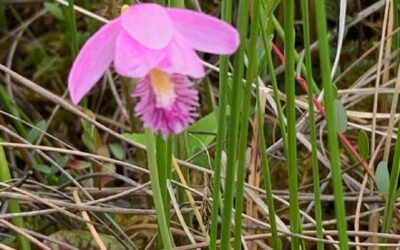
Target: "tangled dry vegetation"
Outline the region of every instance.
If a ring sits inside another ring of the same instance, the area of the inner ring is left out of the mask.
[[[0,116],[1,145],[6,153],[6,163],[11,171],[12,179],[7,180],[2,172],[0,187],[0,249],[14,249],[16,235],[23,235],[34,245],[42,249],[154,249],[157,241],[157,226],[144,149],[139,133],[139,123],[131,115],[133,106],[126,97],[130,86],[111,71],[106,74],[101,85],[79,107],[71,104],[66,93],[66,77],[73,59],[71,52],[66,1],[58,0],[52,2],[3,0],[0,6]],[[391,107],[397,101],[400,79],[394,72],[398,71],[398,52],[385,42],[391,40],[393,23],[385,13],[385,1],[353,1],[349,6],[346,34],[338,73],[334,78],[337,89],[337,96],[346,110],[347,128],[344,135],[360,152],[376,181],[372,180],[344,145],[341,152],[349,240],[353,247],[363,249],[386,238],[388,246],[399,246],[399,211],[394,207],[392,232],[386,234],[380,233],[385,199],[384,187],[389,177],[374,170],[381,160],[391,163],[396,136],[397,106]],[[210,76],[199,85],[202,101],[202,122],[189,130],[189,152],[178,152],[183,149],[176,146],[178,159],[173,165],[177,177],[169,183],[171,230],[178,250],[207,247],[207,235],[202,231],[209,227],[216,125],[213,115],[218,97],[217,79],[218,57],[205,57]],[[263,69],[260,74],[264,104],[265,130],[278,228],[284,247],[288,247],[290,236],[296,236],[305,240],[307,249],[315,248],[316,236],[308,122],[308,104],[303,90],[297,89],[297,118],[299,198],[303,231],[299,236],[289,231],[288,174],[275,103],[268,76]],[[251,115],[247,158],[243,237],[249,249],[268,249],[271,238],[261,163],[256,114]],[[323,116],[317,116],[321,198],[323,212],[324,240],[327,249],[338,248],[329,156],[326,146],[326,123]],[[88,1],[76,1],[76,17],[80,44],[106,20],[117,13],[120,6],[119,2],[95,3]],[[328,1],[330,9],[331,44],[334,51],[337,38],[335,34],[337,7],[333,1]],[[203,1],[201,7],[214,15],[219,12],[219,6],[211,1]],[[7,212],[12,202],[16,200],[20,203],[21,211],[17,213]],[[275,53],[276,71],[280,80],[284,67]],[[11,220],[16,217],[23,218],[26,228],[16,227]],[[319,83],[317,55],[314,59],[316,80]],[[286,98],[283,86],[279,97],[284,105]],[[281,40],[275,38],[279,48]]]

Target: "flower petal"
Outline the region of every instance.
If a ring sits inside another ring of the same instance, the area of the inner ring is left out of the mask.
[[[115,43],[117,35],[121,30],[120,22],[119,19],[115,19],[104,26],[91,37],[85,44],[80,51],[74,62],[69,74],[68,83],[69,92],[73,103],[77,104],[82,98],[97,82],[111,63],[114,57]]]
[[[119,35],[116,42],[116,48],[115,53],[114,66],[117,72],[121,75],[128,77],[140,78],[144,76],[162,60],[165,54],[165,50],[152,50],[142,46],[142,45],[133,39],[126,31],[122,30]]]
[[[170,44],[165,50],[166,54],[163,60],[158,66],[158,68],[166,72],[171,74],[176,73],[184,75],[188,75],[194,78],[202,78],[205,74],[203,65],[201,60],[193,49],[188,45],[186,41],[179,33],[175,33]]]
[[[182,9],[177,9],[169,8],[167,11],[177,31],[181,33],[193,49],[214,54],[233,54],[238,47],[240,41],[238,32],[230,25],[214,17],[208,15],[193,11]]]
[[[130,7],[121,17],[124,30],[129,33],[129,35],[145,47],[152,49],[160,49],[166,47],[171,40],[174,30],[172,22],[168,14],[162,6],[155,4],[137,4]]]

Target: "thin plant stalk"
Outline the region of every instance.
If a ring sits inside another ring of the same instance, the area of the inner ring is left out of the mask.
[[[169,202],[167,186],[167,180],[168,174],[167,170],[172,168],[170,166],[168,167],[170,160],[167,160],[171,158],[171,157],[167,155],[168,151],[167,146],[167,140],[164,139],[161,135],[157,135],[156,138],[156,147],[157,163],[161,193],[163,198],[163,202],[167,219],[168,222],[169,218]]]
[[[302,0],[302,9],[303,29],[303,33],[305,53],[306,78],[308,85],[307,97],[308,99],[309,115],[310,137],[310,141],[312,149],[311,155],[312,165],[313,184],[314,200],[314,205],[316,225],[317,237],[319,239],[323,239],[322,213],[320,193],[320,187],[319,168],[317,154],[317,136],[314,108],[313,98],[313,94],[311,90],[310,82],[312,81],[312,63],[311,59],[310,38],[310,32],[309,11],[308,0]],[[320,250],[324,249],[324,244],[320,240],[317,244],[317,249]]]
[[[225,184],[224,203],[223,207],[222,220],[221,240],[221,249],[230,249],[230,237],[233,201],[235,185],[234,186],[237,161],[239,121],[241,110],[241,102],[243,95],[242,79],[244,68],[244,53],[246,45],[247,28],[248,20],[248,0],[240,0],[238,8],[239,11],[238,16],[238,28],[241,43],[234,59],[234,64],[233,89],[231,99],[230,130],[228,138],[227,161]],[[236,236],[240,238],[240,235]]]
[[[390,229],[392,224],[394,204],[396,199],[397,193],[397,189],[398,181],[400,173],[400,140],[396,140],[395,151],[389,184],[389,192],[386,201],[383,219],[382,233],[388,233]],[[400,125],[397,134],[397,136],[400,136]]]
[[[399,15],[399,11],[395,11],[399,9],[399,0],[394,0],[392,1],[393,7],[393,29],[392,29],[393,31],[397,29],[398,28],[400,24]],[[396,50],[400,48],[400,34],[397,32],[394,36],[393,40],[394,50]]]
[[[344,250],[349,249],[347,233],[347,225],[344,200],[342,179],[341,176],[341,170],[340,155],[338,141],[338,135],[336,127],[334,104],[334,90],[332,80],[330,76],[331,70],[329,52],[329,46],[327,36],[327,29],[325,9],[325,0],[316,0],[315,3],[316,11],[317,29],[319,45],[320,69],[321,67],[322,80],[325,92],[324,99],[326,111],[326,115],[328,135],[328,147],[331,158],[330,160],[331,164],[333,190],[335,198],[335,209],[337,222],[337,226],[339,234],[339,241],[340,249]]]
[[[210,242],[210,249],[215,250],[217,245],[218,218],[219,210],[221,182],[221,166],[222,154],[224,147],[225,142],[226,126],[227,99],[228,91],[228,82],[229,56],[222,56],[220,59],[219,86],[219,110],[218,125],[219,123],[216,140],[217,142],[216,148],[215,163],[213,181],[213,191],[212,197],[213,199],[211,217]],[[222,0],[222,6],[221,15],[223,20],[229,23],[231,22],[232,14],[232,0]]]
[[[74,58],[77,54],[79,49],[77,26],[76,25],[76,20],[74,6],[74,0],[68,0],[68,5],[69,29],[71,40],[71,49],[72,55]]]
[[[279,125],[282,137],[284,147],[285,155],[287,151],[287,134],[285,124],[286,124],[285,117],[282,106],[280,100],[280,93],[275,73],[275,70],[271,53],[272,49],[272,44],[271,46],[272,41],[270,38],[269,40],[263,26],[261,30],[264,47],[266,51],[266,57],[269,75],[270,77],[273,90],[275,103],[276,103],[279,123]]]
[[[8,181],[12,179],[3,147],[0,146],[0,181],[3,182]],[[18,249],[25,250],[30,250],[30,243],[28,239],[23,236],[17,233],[16,237],[17,239]],[[14,199],[9,199],[8,206],[8,212],[11,213],[20,213],[21,211],[18,200]],[[15,217],[13,218],[12,219],[12,223],[16,226],[23,229],[25,228],[25,224],[23,218],[21,217]]]
[[[275,249],[282,249],[281,242],[278,233],[275,215],[275,211],[273,198],[272,193],[272,187],[270,173],[269,162],[267,156],[267,149],[265,140],[262,111],[261,109],[259,85],[257,83],[256,87],[257,115],[258,124],[259,132],[258,130],[261,149],[261,159],[263,176],[264,180],[264,184],[266,192],[267,203],[271,234],[272,248]]]
[[[392,221],[393,211],[395,201],[397,197],[397,193],[398,181],[400,173],[400,140],[396,140],[395,151],[394,155],[392,168],[390,176],[389,187],[389,192],[387,197],[386,202],[384,213],[382,231],[384,233],[388,233],[390,229]],[[400,65],[397,70],[397,79],[399,79],[400,77]],[[397,136],[399,136],[400,134],[400,130],[398,130]]]
[[[184,0],[169,0],[169,6],[174,7],[184,7],[185,5],[185,4]]]
[[[161,194],[163,201],[164,211],[166,218],[168,226],[170,225],[170,216],[169,211],[170,205],[170,199],[168,194],[167,185],[167,180],[169,179],[171,170],[171,154],[169,154],[168,145],[168,138],[166,141],[159,133],[156,137],[156,150],[158,174],[159,179],[158,180],[160,186]],[[159,246],[163,246],[162,245],[161,231],[160,233],[161,228],[159,228],[158,231],[159,232],[158,236],[158,240]]]
[[[255,73],[257,69],[257,40],[259,31],[259,27],[258,23],[260,15],[260,0],[255,0],[253,3],[253,18],[251,24],[250,42],[248,48],[248,55],[249,61],[247,69],[246,84],[243,96],[243,102],[242,107],[243,107],[240,124],[241,133],[240,133],[238,153],[237,179],[236,192],[235,215],[235,228],[234,235],[236,236],[234,242],[234,249],[239,250],[241,249],[241,238],[242,222],[243,200],[244,193],[245,171],[247,142],[248,138],[248,126],[250,113],[252,84],[255,77]]]
[[[286,70],[285,71],[285,84],[287,100],[287,108],[286,112],[287,124],[287,137],[288,143],[287,152],[287,156],[289,171],[289,191],[290,213],[290,221],[291,231],[295,233],[301,233],[300,222],[300,218],[298,198],[298,182],[297,159],[296,116],[295,91],[295,79],[294,74],[295,70],[294,31],[294,2],[291,0],[284,0],[284,23],[285,37],[284,41],[285,61]],[[291,244],[291,249],[299,249],[299,239],[293,236]]]
[[[169,228],[165,211],[164,204],[161,191],[159,174],[158,170],[156,157],[157,157],[156,153],[155,136],[149,129],[146,129],[145,133],[147,146],[146,146],[148,163],[148,167],[150,172],[150,179],[153,195],[153,199],[155,206],[157,217],[158,224],[164,248],[168,250],[173,249],[173,242],[171,234]]]
[[[276,32],[281,39],[285,40],[285,32],[283,28],[281,26],[279,22],[276,18],[276,17],[272,15],[271,18],[275,28]],[[321,92],[313,79],[312,80],[311,82],[312,90],[316,95],[320,95]],[[304,74],[306,74],[306,68],[304,64],[302,62],[301,67],[301,72]],[[299,54],[294,49],[294,55],[296,60],[300,59],[299,58]]]

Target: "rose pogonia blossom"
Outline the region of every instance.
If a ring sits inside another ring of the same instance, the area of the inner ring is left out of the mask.
[[[68,80],[68,86],[72,101],[76,104],[87,94],[113,62],[115,71],[122,76],[140,79],[132,95],[140,99],[135,109],[135,114],[141,118],[145,127],[150,128],[155,132],[161,132],[165,138],[169,133],[180,133],[192,122],[197,115],[198,97],[197,93],[188,77],[197,78],[203,77],[205,73],[202,63],[195,50],[216,54],[226,55],[234,53],[239,44],[239,35],[233,27],[214,17],[186,9],[166,8],[156,4],[137,4],[130,7],[119,17],[109,22],[91,37],[82,48],[73,65]]]

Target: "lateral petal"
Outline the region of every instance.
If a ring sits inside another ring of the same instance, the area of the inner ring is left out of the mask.
[[[225,55],[234,53],[238,47],[240,41],[238,31],[230,25],[214,17],[194,11],[183,9],[168,8],[167,11],[173,23],[175,28],[187,41],[193,49],[209,53]]]
[[[101,77],[111,63],[114,57],[115,45],[116,39],[118,34],[121,30],[120,19],[115,19],[104,26],[93,35],[84,45],[80,51],[73,64],[68,79],[68,87],[70,94],[73,103],[77,104],[81,100],[84,95],[88,93],[91,89]]]

